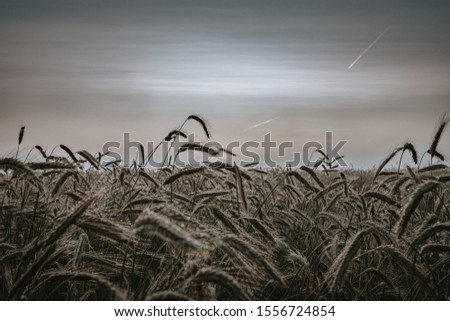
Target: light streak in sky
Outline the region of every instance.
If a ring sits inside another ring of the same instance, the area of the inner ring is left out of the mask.
[[[244,131],[248,131],[254,129],[258,127],[269,123],[275,120],[280,118],[280,116],[277,116],[277,117],[258,123],[245,129],[244,130]]]
[[[362,57],[372,46],[374,46],[377,41],[387,32],[390,27],[388,27],[370,44],[351,64],[350,64],[348,68],[349,71]]]

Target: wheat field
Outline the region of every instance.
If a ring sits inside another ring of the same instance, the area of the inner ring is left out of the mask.
[[[420,165],[418,153],[410,142],[393,151],[375,170],[326,169],[303,167],[295,169],[224,166],[216,163],[197,167],[179,168],[169,165],[157,170],[150,170],[135,164],[127,169],[114,163],[104,164],[101,154],[95,156],[85,150],[76,152],[64,145],[57,146],[64,156],[51,156],[40,145],[32,149],[40,155],[40,160],[32,162],[14,157],[0,158],[0,300],[446,300],[450,299],[450,171],[437,147],[447,121],[444,117],[424,158],[434,162]],[[166,138],[169,142],[182,131],[172,131]],[[411,160],[410,166],[400,167],[402,160]],[[390,166],[400,155],[399,168]],[[200,119],[190,118],[200,123],[207,133],[207,126]],[[19,146],[24,136],[23,127],[19,136]]]

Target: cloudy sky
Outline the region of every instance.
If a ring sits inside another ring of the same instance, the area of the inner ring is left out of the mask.
[[[293,141],[299,152],[305,142],[315,140],[324,144],[325,131],[333,131],[335,140],[349,140],[342,152],[354,167],[370,167],[378,164],[395,147],[409,140],[422,152],[427,149],[441,115],[450,109],[450,2],[409,0],[202,0],[81,0],[65,1],[5,0],[0,2],[0,156],[9,155],[16,145],[18,131],[21,125],[27,125],[24,146],[28,148],[38,144],[50,150],[61,142],[77,150],[99,151],[107,140],[122,141],[123,132],[130,132],[132,139],[141,142],[158,141],[191,114],[199,114],[207,120],[214,139],[224,144],[233,141],[261,141],[268,131],[276,141]],[[443,135],[440,152],[450,157],[450,130]],[[201,133],[195,125],[189,130],[196,130],[201,140]],[[250,128],[261,121],[266,124]]]

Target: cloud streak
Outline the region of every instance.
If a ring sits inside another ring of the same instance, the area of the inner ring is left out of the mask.
[[[390,26],[389,26],[364,50],[349,66],[348,69],[349,70],[360,60],[365,53],[369,51],[382,36],[389,30]]]

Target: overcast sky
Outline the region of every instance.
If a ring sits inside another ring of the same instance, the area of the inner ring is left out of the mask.
[[[224,1],[150,0],[1,1],[0,8],[0,155],[4,156],[14,149],[20,125],[27,125],[24,146],[31,147],[38,144],[50,150],[61,142],[77,150],[99,151],[107,140],[121,141],[122,132],[130,132],[132,139],[142,142],[158,141],[190,115],[196,113],[207,119],[214,139],[224,144],[231,141],[261,140],[268,131],[278,141],[292,140],[299,151],[306,141],[316,140],[324,144],[325,131],[333,131],[335,140],[350,140],[342,151],[348,162],[357,167],[370,167],[378,164],[395,147],[410,139],[421,152],[427,149],[441,115],[450,109],[450,1],[388,0],[228,0]],[[444,134],[439,150],[450,158],[450,130]],[[268,120],[273,120],[254,129],[249,127]],[[364,52],[359,60],[348,68]]]

